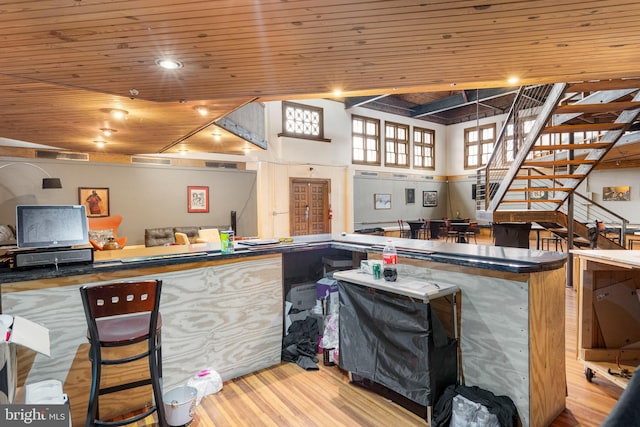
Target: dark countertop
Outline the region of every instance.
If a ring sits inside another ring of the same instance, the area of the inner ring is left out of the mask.
[[[399,255],[411,258],[464,266],[516,273],[527,273],[552,270],[560,268],[566,263],[566,255],[555,252],[469,244],[447,243],[441,241],[395,238],[367,235],[343,233],[295,237],[292,243],[278,243],[248,247],[237,241],[234,254],[221,254],[219,250],[148,256],[99,261],[92,264],[68,264],[60,266],[57,270],[52,266],[20,270],[0,269],[0,283],[7,283],[128,270],[238,258],[260,255],[332,248],[364,253],[368,251],[381,252],[387,240],[393,240]]]

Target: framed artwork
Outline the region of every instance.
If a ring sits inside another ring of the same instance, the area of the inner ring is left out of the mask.
[[[391,209],[391,194],[387,193],[375,193],[374,196],[374,209]]]
[[[83,187],[79,187],[78,190],[79,203],[78,204],[86,206],[87,217],[106,217],[110,215],[110,209],[109,188]]]
[[[189,213],[209,213],[209,186],[188,186],[188,192],[187,196],[188,210]]]
[[[405,194],[406,204],[414,204],[415,202],[415,189],[413,188],[406,188],[405,190]]]
[[[436,207],[438,202],[437,197],[437,191],[423,191],[423,207]]]
[[[538,190],[532,189],[534,190],[529,191],[529,199],[532,200],[547,200],[548,198],[548,192],[545,190]]]
[[[613,186],[611,187],[603,187],[603,194],[602,201],[630,201],[630,186]]]

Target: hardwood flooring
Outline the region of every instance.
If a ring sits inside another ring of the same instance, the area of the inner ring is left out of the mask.
[[[392,402],[366,389],[350,384],[347,375],[337,367],[325,367],[320,363],[320,371],[306,371],[292,363],[282,363],[271,368],[225,382],[222,391],[204,398],[196,410],[191,427],[259,426],[298,427],[349,426],[394,427],[427,426],[426,421]],[[577,320],[576,293],[572,287],[565,290],[566,298],[565,338],[567,387],[566,408],[552,423],[551,427],[599,426],[614,406],[623,389],[610,382],[596,376],[591,384],[586,380],[583,364],[576,359]],[[479,244],[492,244],[489,236],[479,236]],[[150,417],[135,426],[155,425]],[[531,241],[531,248],[535,248],[535,241]]]
[[[189,427],[264,426],[282,427],[361,426],[377,427],[382,426],[425,426],[427,422],[398,405],[366,389],[350,384],[347,375],[337,367],[325,367],[320,363],[320,371],[306,371],[292,363],[282,363],[277,366],[225,382],[221,391],[216,394],[205,397],[195,411],[194,419]],[[599,426],[615,404],[622,390],[608,381],[597,377],[590,383],[586,380],[582,363],[576,360],[576,293],[572,288],[566,288],[566,348],[567,388],[566,409],[552,422],[551,427]],[[136,426],[155,425],[150,416]]]

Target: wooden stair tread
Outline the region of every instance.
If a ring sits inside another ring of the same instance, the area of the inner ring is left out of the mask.
[[[514,178],[515,179],[533,180],[538,179],[536,180],[545,179],[579,179],[584,178],[585,174],[557,174],[555,175],[519,175]]]
[[[537,145],[532,147],[531,151],[540,151],[563,150],[588,149],[604,149],[610,147],[612,143],[601,142],[596,143],[583,143],[565,144],[543,145]]]
[[[523,162],[523,166],[552,166],[573,165],[592,164],[596,164],[599,160],[575,159],[572,160],[568,159],[564,159],[560,160],[532,160]]]
[[[590,104],[572,104],[560,105],[554,110],[554,114],[588,113],[616,112],[640,107],[640,102],[634,101],[622,101],[618,102],[614,102]]]
[[[520,192],[524,191],[529,192],[544,191],[553,192],[551,191],[568,192],[573,191],[573,188],[569,187],[534,187],[514,188],[511,187],[507,189],[507,191],[512,192]]]
[[[504,199],[503,198],[502,203],[557,203],[555,204],[563,203],[563,200],[557,199],[520,199],[516,200]]]
[[[548,126],[542,130],[542,134],[557,133],[564,133],[600,131],[616,130],[624,128],[627,124],[625,123],[580,123],[582,124],[570,125],[566,125]]]

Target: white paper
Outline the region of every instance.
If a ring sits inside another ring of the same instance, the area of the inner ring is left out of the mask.
[[[11,335],[9,342],[24,346],[50,357],[50,347],[49,330],[44,327],[19,316],[15,316],[14,319]]]

